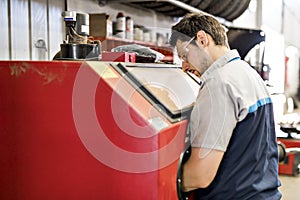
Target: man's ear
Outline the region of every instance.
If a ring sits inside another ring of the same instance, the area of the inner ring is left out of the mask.
[[[198,45],[203,47],[204,48],[208,46],[209,44],[208,36],[207,35],[204,31],[201,30],[197,32],[197,38],[196,40]]]

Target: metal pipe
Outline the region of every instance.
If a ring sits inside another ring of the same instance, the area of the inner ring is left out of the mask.
[[[256,26],[259,30],[261,28],[262,24],[263,16],[262,18],[262,13],[263,5],[262,0],[257,0],[256,5],[256,17],[255,15],[256,21]]]
[[[156,2],[167,2],[182,8],[191,12],[197,13],[201,13],[207,15],[211,15],[201,10],[187,4],[177,0],[156,0]]]
[[[108,3],[117,3],[134,2],[165,2],[169,3],[186,10],[195,13],[201,13],[205,15],[209,15],[216,18],[219,21],[224,24],[227,22],[225,19],[214,16],[201,10],[187,4],[177,0],[142,0],[130,0],[126,1],[118,0],[109,0],[111,1],[103,0],[98,0],[98,2],[100,6],[104,6]]]
[[[211,15],[209,14],[204,12],[198,9],[180,1],[176,0],[144,0],[127,0],[129,1],[115,0],[106,1],[104,0],[99,0],[99,5],[105,5],[107,3],[118,3],[135,2],[167,2],[174,5],[189,11],[192,12],[198,13],[202,13],[207,15]]]

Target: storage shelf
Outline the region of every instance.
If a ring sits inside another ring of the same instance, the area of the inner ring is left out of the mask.
[[[136,44],[146,46],[151,48],[152,49],[161,53],[165,56],[162,60],[162,62],[173,62],[173,50],[170,46],[166,45],[159,45],[155,43],[151,42],[140,41],[134,40],[123,39],[114,37],[94,37],[95,40],[99,40],[101,41],[102,51],[108,51],[108,53],[112,49],[118,46],[132,44]]]

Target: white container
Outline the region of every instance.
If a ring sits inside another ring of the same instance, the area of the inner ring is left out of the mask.
[[[116,30],[116,37],[118,37],[124,39],[126,38],[126,19],[123,13],[121,12],[119,12],[117,16],[116,23],[115,32]]]
[[[134,28],[134,40],[143,41],[143,30],[139,28]]]
[[[133,40],[134,38],[134,24],[133,20],[129,17],[126,17],[126,39]]]

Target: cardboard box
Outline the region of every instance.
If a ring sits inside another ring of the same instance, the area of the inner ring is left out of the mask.
[[[112,22],[108,16],[104,13],[99,13],[101,14],[89,14],[89,22],[90,36],[97,37],[101,37],[105,38],[107,37],[111,37],[113,33],[112,32]]]

